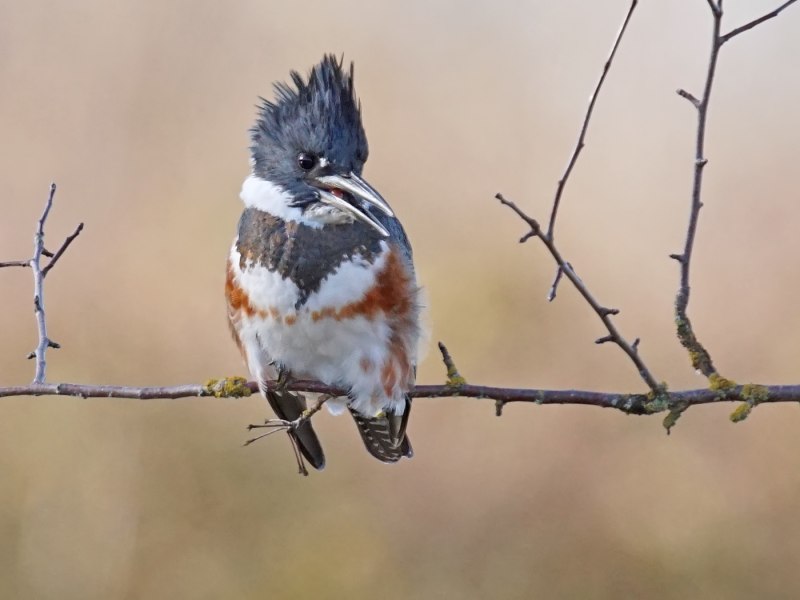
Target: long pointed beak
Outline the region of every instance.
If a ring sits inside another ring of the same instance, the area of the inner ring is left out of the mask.
[[[377,208],[389,217],[393,217],[394,213],[380,194],[358,175],[351,173],[347,175],[327,175],[316,178],[316,182],[321,186],[320,193],[320,200],[325,203],[336,207],[357,219],[371,226],[383,236],[388,237],[389,231],[364,209],[349,202],[335,194],[330,190],[340,190],[348,193],[354,198]]]

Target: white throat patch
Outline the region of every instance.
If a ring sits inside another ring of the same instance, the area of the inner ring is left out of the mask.
[[[298,222],[313,228],[320,228],[327,224],[351,223],[354,219],[351,215],[334,207],[322,204],[304,212],[299,208],[290,206],[292,198],[284,189],[277,185],[254,175],[250,175],[244,180],[240,196],[245,206],[263,211],[288,222]]]

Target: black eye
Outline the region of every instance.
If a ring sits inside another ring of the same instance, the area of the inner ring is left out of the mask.
[[[316,162],[316,157],[310,154],[306,153],[300,153],[297,157],[297,161],[300,168],[306,171],[311,170],[315,166]]]

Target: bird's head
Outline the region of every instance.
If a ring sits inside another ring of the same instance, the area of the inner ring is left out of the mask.
[[[360,177],[368,152],[368,146],[361,120],[361,108],[353,88],[353,65],[345,72],[341,61],[328,54],[321,62],[313,67],[306,80],[297,72],[290,73],[294,87],[284,83],[275,84],[275,101],[262,100],[257,121],[251,131],[252,175],[245,184],[242,195],[245,203],[263,209],[287,220],[299,221],[318,227],[328,223],[358,220],[366,223],[383,236],[388,236],[387,230],[371,212],[374,208],[391,217],[393,212],[377,191]]]

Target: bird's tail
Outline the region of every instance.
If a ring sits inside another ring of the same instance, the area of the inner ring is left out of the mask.
[[[325,457],[319,440],[312,427],[309,419],[296,429],[288,433],[305,459],[316,469],[321,470],[325,465]],[[279,391],[271,390],[263,390],[270,405],[278,418],[287,421],[293,421],[300,417],[307,408],[305,399],[302,395],[283,390]]]
[[[402,415],[397,415],[390,413],[382,414],[377,417],[369,418],[364,416],[351,408],[350,410],[366,448],[372,456],[385,463],[395,463],[403,457],[411,458],[414,454],[408,437],[405,432],[407,422],[411,407],[410,398],[406,398],[406,407]]]

